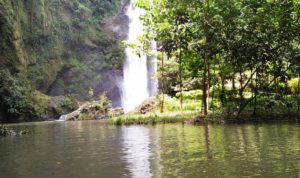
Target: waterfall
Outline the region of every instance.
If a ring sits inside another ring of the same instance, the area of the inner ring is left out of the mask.
[[[123,67],[123,71],[122,96],[122,106],[125,112],[129,112],[133,110],[138,106],[146,99],[153,95],[155,89],[156,82],[153,82],[154,74],[153,70],[156,68],[156,64],[151,64],[147,63],[147,56],[145,54],[137,55],[131,47],[127,47],[125,53],[126,51],[126,60]],[[133,5],[136,0],[131,0],[130,6],[127,11],[127,15],[129,18],[129,27],[128,36],[126,42],[131,43],[137,43],[137,38],[143,34],[143,27],[142,23],[139,18],[140,16],[144,14],[144,10],[137,7]],[[154,61],[153,59],[148,61]]]

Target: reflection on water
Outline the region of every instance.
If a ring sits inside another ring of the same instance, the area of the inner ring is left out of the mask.
[[[208,159],[212,159],[213,158],[213,154],[210,142],[211,142],[210,139],[211,141],[210,134],[210,126],[208,125],[206,125],[204,131],[205,129],[205,137],[206,149],[207,157]]]
[[[133,126],[131,127],[125,127],[122,129],[123,141],[123,150],[125,154],[125,159],[128,164],[128,168],[132,174],[132,177],[139,178],[147,177],[151,177],[152,175],[150,172],[150,157],[151,155],[150,150],[150,146],[149,129],[144,127]]]
[[[167,125],[117,127],[94,121],[86,122],[33,123],[10,126],[19,129],[26,128],[32,130],[33,134],[17,137],[0,138],[0,178],[21,177],[76,177],[179,177],[228,177],[232,178],[247,177],[296,177],[300,169],[300,125],[284,123],[279,124],[241,125],[225,125],[191,126],[179,124]]]

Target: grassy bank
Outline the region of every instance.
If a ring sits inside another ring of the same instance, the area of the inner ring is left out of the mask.
[[[228,115],[214,114],[212,113],[206,116],[201,115],[198,111],[183,111],[182,113],[180,112],[153,113],[141,114],[128,114],[117,117],[112,118],[109,122],[115,125],[141,125],[156,124],[175,123],[198,124],[208,124],[206,123],[215,124],[231,124],[254,123],[259,123],[278,122],[287,121],[292,122],[299,121],[300,119],[299,115],[295,114],[283,113],[284,114],[272,113],[274,114],[269,113],[265,114],[261,113],[254,115],[251,113],[245,113],[241,114],[240,119],[236,119],[234,115]]]
[[[156,102],[157,104],[153,109],[152,111],[147,113],[148,114],[127,114],[117,117],[115,117],[111,119],[111,123],[117,125],[143,124],[147,124],[168,123],[173,123],[184,122],[189,120],[199,115],[199,111],[201,110],[201,104],[200,100],[192,99],[188,99],[184,100],[182,107],[182,113],[181,110],[180,105],[180,101],[178,98],[165,95],[164,100],[164,112],[161,112],[160,103],[160,98],[156,98]]]
[[[183,111],[182,113],[180,112],[169,112],[163,113],[155,112],[157,113],[139,114],[130,114],[124,115],[117,117],[111,119],[111,123],[115,124],[116,125],[122,125],[141,124],[148,124],[167,123],[173,123],[184,122],[189,120],[192,118],[196,117],[200,113],[193,111]]]
[[[220,101],[216,98],[214,101],[214,105],[211,106],[209,114],[206,116],[201,115],[201,97],[190,91],[183,94],[185,95],[182,107],[182,113],[180,107],[180,100],[176,97],[165,96],[164,109],[164,113],[161,112],[160,98],[157,98],[157,104],[153,111],[146,114],[128,114],[117,117],[111,119],[110,123],[117,125],[143,124],[172,123],[182,122],[194,124],[211,123],[234,123],[257,122],[261,122],[295,120],[299,119],[299,114],[297,114],[297,105],[296,98],[291,95],[287,95],[279,99],[269,96],[257,97],[256,114],[253,113],[253,104],[251,103],[245,108],[238,118],[236,117],[238,109],[238,103],[234,100],[231,101],[222,106]],[[245,99],[250,98],[250,94],[246,94]]]

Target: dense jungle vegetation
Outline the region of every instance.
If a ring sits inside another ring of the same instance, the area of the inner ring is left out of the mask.
[[[55,113],[56,117],[60,114],[62,110],[71,110],[76,108],[75,98],[79,100],[88,100],[101,94],[107,87],[102,88],[98,86],[109,76],[121,70],[124,58],[124,49],[121,44],[120,40],[111,30],[104,27],[105,22],[119,13],[121,6],[121,0],[53,0],[49,1],[45,0],[0,0],[0,112],[0,120],[8,122],[22,120],[33,120],[43,117],[48,117],[49,113]],[[62,96],[66,94],[66,97],[58,98],[53,98],[48,96]]]
[[[161,111],[170,110],[170,103],[176,103],[169,97],[163,94],[178,98],[177,109],[186,110],[200,110],[204,116],[214,114],[242,120],[246,116],[267,115],[277,117],[284,115],[289,117],[299,115],[300,107],[300,87],[299,83],[300,75],[300,0],[264,0],[260,1],[246,0],[184,0],[141,0],[135,4],[147,11],[142,19],[147,31],[140,39],[139,49],[150,53],[157,52],[150,49],[153,39],[158,43],[157,55],[159,59],[159,70]]]
[[[232,1],[214,0],[185,1],[177,0],[139,0],[135,5],[147,11],[141,18],[145,27],[145,32],[137,45],[137,51],[143,51],[149,54],[156,53],[158,60],[159,98],[159,111],[176,114],[183,119],[182,113],[186,113],[188,119],[201,113],[205,116],[238,119],[250,117],[298,117],[300,112],[300,46],[299,42],[300,32],[300,1],[296,0]],[[118,0],[78,0],[74,1],[60,0],[51,1],[39,0],[14,1],[0,0],[0,102],[0,120],[7,122],[16,121],[54,118],[78,108],[77,100],[85,101],[97,98],[103,91],[107,91],[110,99],[121,98],[116,82],[111,82],[111,79],[120,76],[124,58],[124,48],[119,37],[107,27],[122,8],[122,2]],[[153,40],[157,42],[157,52],[151,49]],[[127,23],[125,18],[116,23]],[[174,116],[166,114],[162,116],[169,118]],[[149,118],[157,117],[153,112]]]

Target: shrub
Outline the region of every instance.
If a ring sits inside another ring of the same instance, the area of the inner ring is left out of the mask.
[[[63,104],[62,102],[61,107],[70,111],[74,110],[79,107],[78,103],[77,103],[76,99],[71,96],[65,96],[64,99]]]
[[[289,82],[288,80],[288,85],[292,93],[294,94],[298,92],[298,86],[299,78],[295,78],[291,79]]]
[[[186,91],[182,93],[183,97],[183,99],[201,99],[202,97],[202,90],[194,90],[190,91]],[[180,94],[181,94],[179,91],[177,94],[176,92],[176,97],[179,98],[180,98]]]
[[[0,72],[0,95],[1,107],[8,116],[20,117],[25,115],[29,117],[35,117],[39,115],[42,109],[32,101],[33,93],[34,93],[30,86],[30,85],[25,83],[24,80],[13,78],[8,71],[4,70]]]
[[[90,120],[94,118],[94,115],[90,113],[81,113],[79,117],[79,120]]]
[[[104,92],[99,96],[99,102],[96,107],[98,109],[96,110],[103,111],[107,111],[112,105],[111,101],[108,99],[107,94],[108,93]]]

